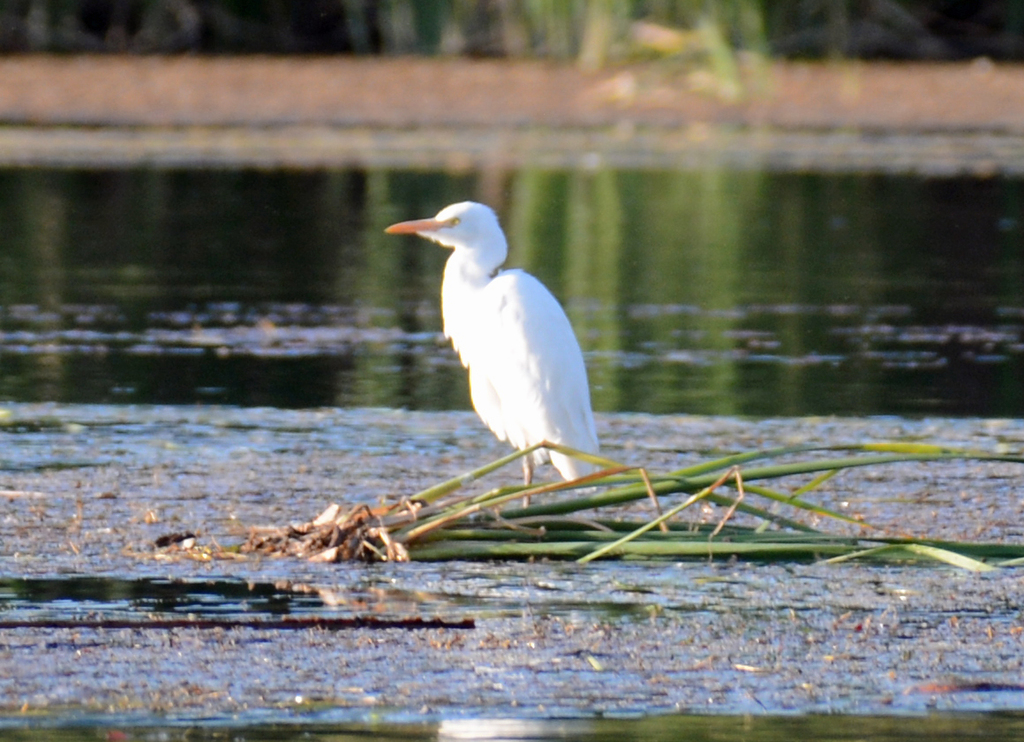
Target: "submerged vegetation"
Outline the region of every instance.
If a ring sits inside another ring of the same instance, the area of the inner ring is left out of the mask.
[[[440,483],[396,504],[374,510],[362,505],[345,514],[336,503],[307,525],[253,530],[242,552],[297,556],[323,562],[352,560],[383,561],[486,559],[573,559],[582,564],[598,559],[697,559],[736,558],[761,561],[869,559],[895,561],[934,560],[972,571],[987,571],[1024,562],[1024,545],[954,542],[922,537],[883,535],[869,523],[814,503],[814,490],[845,470],[906,462],[976,461],[1024,464],[1023,456],[950,449],[926,444],[880,443],[833,447],[802,445],[730,455],[659,475],[552,444],[547,447],[606,467],[601,471],[575,481],[530,486],[500,487],[478,495],[460,492],[467,485],[531,452],[539,446],[511,454],[465,475]],[[687,510],[704,500],[725,509],[718,523],[683,522]],[[809,520],[847,525],[845,533],[830,532],[807,524]],[[788,489],[769,486],[781,479]],[[738,513],[745,516],[742,523],[731,522]],[[792,487],[794,477],[804,481]]]

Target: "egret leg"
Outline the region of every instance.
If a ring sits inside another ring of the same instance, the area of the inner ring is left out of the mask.
[[[523,466],[524,486],[530,486],[532,483],[534,468],[534,464],[532,455],[523,456]],[[523,507],[529,507],[530,503],[530,498],[527,494],[523,499]]]

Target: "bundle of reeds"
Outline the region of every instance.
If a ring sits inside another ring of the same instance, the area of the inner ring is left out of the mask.
[[[595,559],[734,558],[753,560],[935,560],[971,570],[989,570],[1024,562],[1024,545],[956,542],[881,534],[867,522],[814,503],[809,497],[825,482],[845,470],[908,462],[974,461],[1024,463],[1022,456],[952,449],[923,444],[877,443],[837,447],[793,446],[730,455],[659,475],[553,444],[546,447],[601,465],[602,470],[578,480],[533,486],[504,486],[478,494],[463,494],[467,485],[531,452],[536,447],[517,452],[376,511],[362,505],[346,514],[334,505],[310,523],[270,537],[265,533],[250,538],[249,551],[275,551],[326,561],[357,558],[383,561],[486,559],[573,559],[583,564]],[[683,512],[704,500],[725,509],[715,524],[683,521]],[[847,524],[847,533],[827,533],[804,522],[807,518]],[[786,492],[768,485],[777,481],[789,488]],[[296,549],[295,538],[309,546]],[[742,523],[735,522],[737,512],[744,515]]]

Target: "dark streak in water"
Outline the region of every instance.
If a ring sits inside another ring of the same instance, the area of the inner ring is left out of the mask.
[[[360,629],[380,630],[391,629],[417,630],[422,629],[475,629],[475,623],[471,618],[455,621],[416,617],[404,619],[385,619],[368,616],[339,618],[311,617],[287,618],[276,620],[258,619],[252,620],[196,618],[170,619],[109,619],[0,621],[0,630],[37,629],[79,629],[102,630],[130,629],[137,630],[166,630],[187,629],[210,630],[214,629],[293,630],[315,629],[329,631]]]

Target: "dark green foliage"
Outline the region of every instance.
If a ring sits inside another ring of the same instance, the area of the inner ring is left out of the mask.
[[[654,55],[685,56],[694,50],[687,34],[696,33],[698,49],[717,37],[733,50],[788,57],[847,57],[905,59],[959,59],[987,56],[1001,60],[1024,57],[1024,5],[1023,1],[879,0],[869,3],[844,0],[710,0],[236,0],[7,0],[0,4],[0,51],[26,51],[173,53],[177,52],[246,53],[465,54],[475,56],[535,56],[578,59],[587,66],[598,66],[610,60]],[[670,35],[653,45],[637,34],[637,21],[670,30]]]

